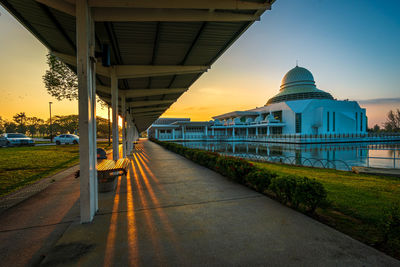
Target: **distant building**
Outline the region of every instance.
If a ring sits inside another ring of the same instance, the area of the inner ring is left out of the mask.
[[[262,107],[244,111],[234,111],[212,117],[214,121],[204,122],[192,122],[188,119],[172,119],[168,125],[155,122],[149,130],[154,132],[153,138],[168,140],[208,140],[219,139],[242,140],[264,139],[270,141],[278,138],[280,142],[293,138],[302,137],[307,138],[340,138],[344,137],[349,138],[360,136],[366,133],[367,123],[366,110],[360,107],[356,101],[340,100],[334,99],[331,94],[317,88],[312,73],[305,68],[296,66],[283,77],[279,93],[268,100],[266,104]]]

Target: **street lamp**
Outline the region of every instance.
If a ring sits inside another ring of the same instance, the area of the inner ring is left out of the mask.
[[[51,106],[52,102],[49,102],[50,117],[50,137],[51,141],[50,139],[51,143],[53,138],[52,133],[52,121],[51,110]]]

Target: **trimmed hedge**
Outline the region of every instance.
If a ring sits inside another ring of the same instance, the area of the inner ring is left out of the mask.
[[[317,207],[326,201],[327,194],[325,189],[322,184],[314,179],[310,179],[306,177],[300,177],[292,175],[283,176],[264,168],[257,167],[248,161],[240,158],[228,156],[222,156],[217,153],[196,149],[187,148],[179,144],[160,141],[152,139],[150,140],[197,163],[213,170],[239,183],[244,184],[260,192],[268,195],[274,197],[282,203],[303,211],[313,213]]]

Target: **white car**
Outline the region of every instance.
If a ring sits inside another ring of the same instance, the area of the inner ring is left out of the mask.
[[[30,146],[34,146],[35,144],[34,140],[21,133],[5,133],[0,136],[0,146],[9,146],[7,147],[15,146],[24,146],[22,145]]]
[[[63,143],[66,144],[78,144],[79,142],[79,136],[72,134],[63,134],[58,136],[57,135],[54,139],[54,143],[55,141],[56,145],[59,145]]]

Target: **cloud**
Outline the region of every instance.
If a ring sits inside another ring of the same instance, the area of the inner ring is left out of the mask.
[[[364,100],[359,100],[357,101],[361,104],[393,104],[400,103],[400,97],[396,97],[398,98],[380,98]]]

